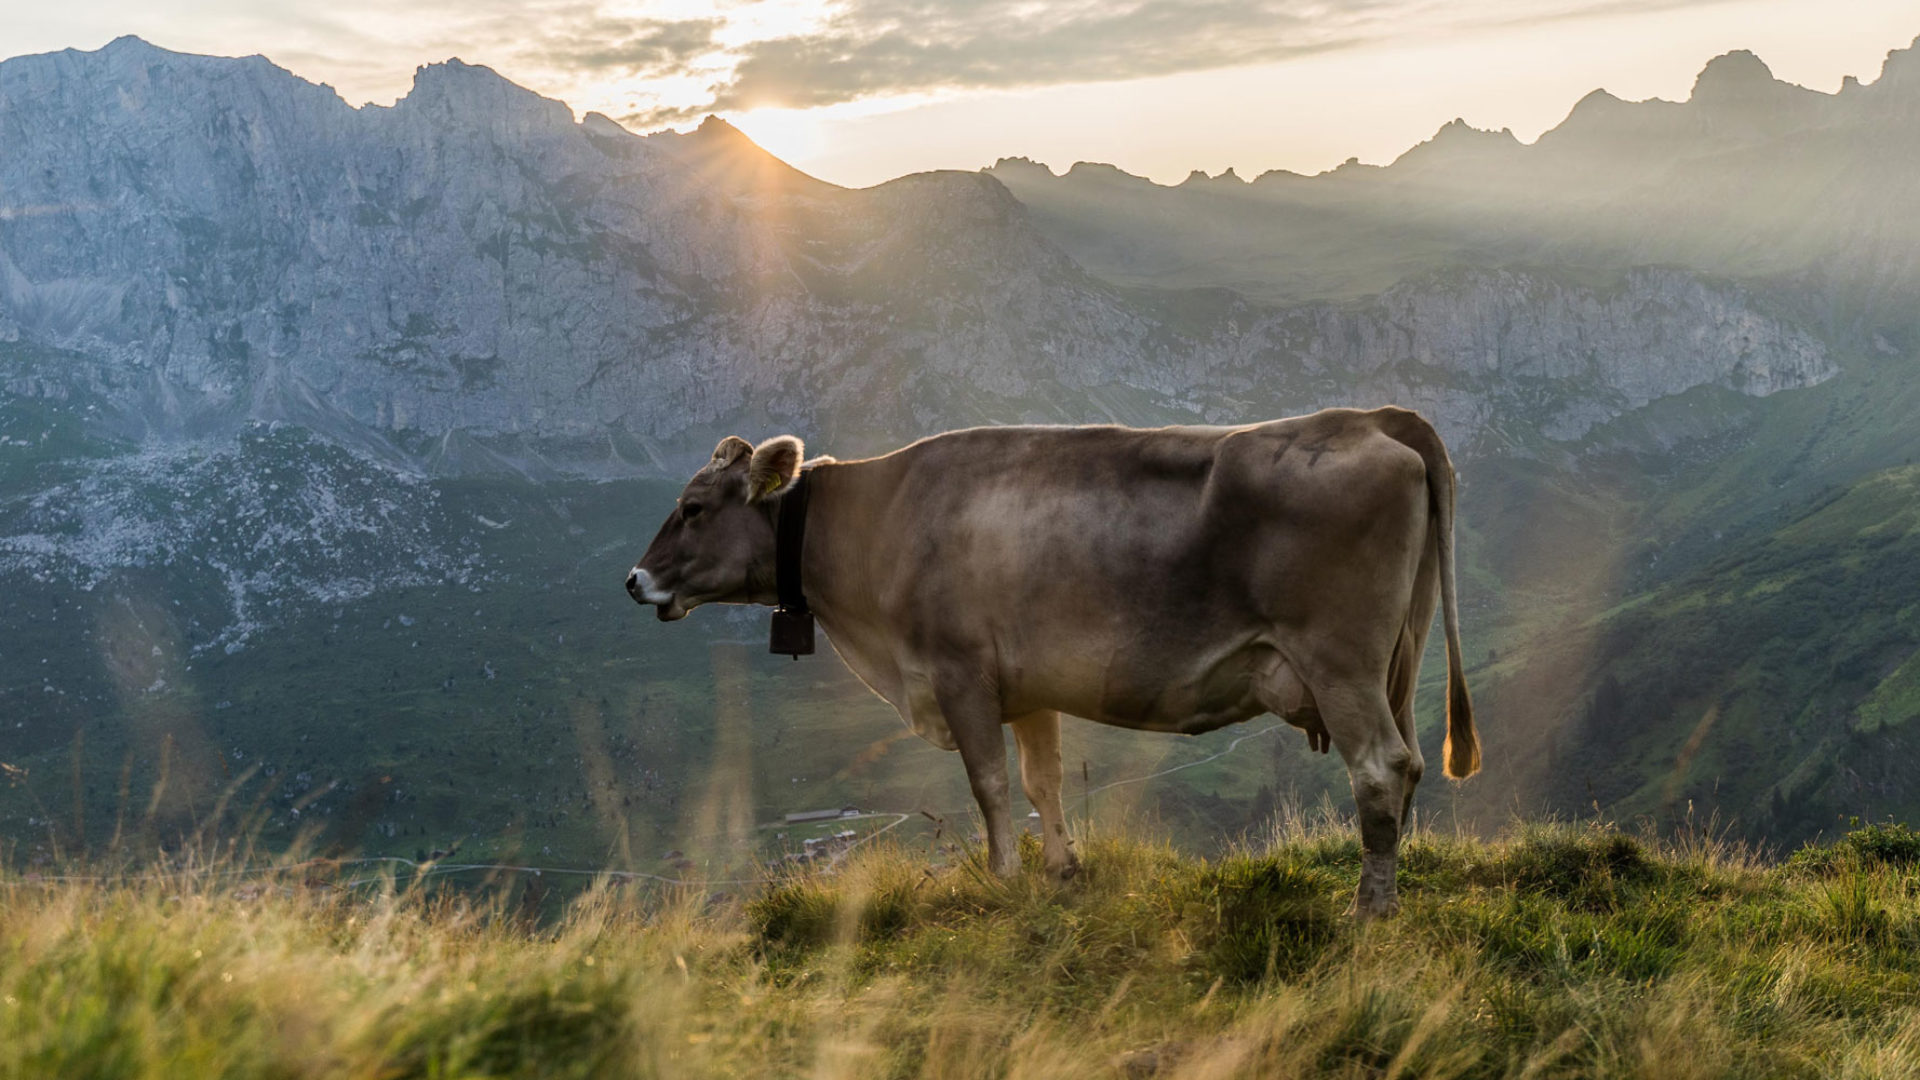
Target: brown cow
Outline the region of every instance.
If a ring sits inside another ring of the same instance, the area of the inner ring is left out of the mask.
[[[1413,723],[1414,684],[1437,598],[1443,607],[1449,675],[1446,775],[1462,779],[1478,769],[1479,753],[1461,661],[1453,559],[1454,472],[1438,434],[1418,413],[1389,407],[1373,411],[1335,410],[1245,427],[996,427],[947,432],[869,461],[803,463],[800,440],[782,435],[755,447],[734,436],[720,442],[627,580],[628,592],[669,621],[706,602],[776,604],[776,520],[781,503],[806,484],[799,584],[841,658],[925,739],[960,754],[985,821],[990,866],[1003,875],[1017,870],[1001,724],[1014,728],[1025,791],[1042,818],[1045,866],[1061,880],[1078,870],[1061,807],[1060,713],[1136,729],[1196,734],[1272,712],[1338,748],[1349,768],[1365,855],[1354,913],[1363,918],[1397,911],[1394,867],[1402,826],[1424,767]]]

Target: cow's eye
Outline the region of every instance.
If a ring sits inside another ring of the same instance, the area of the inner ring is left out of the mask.
[[[695,503],[685,504],[682,508],[682,515],[684,520],[691,520],[699,516],[702,512],[704,508],[701,504]]]

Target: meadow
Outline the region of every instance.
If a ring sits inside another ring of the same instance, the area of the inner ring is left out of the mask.
[[[449,891],[312,860],[262,868],[202,853],[134,872],[5,873],[0,879],[0,1077],[1278,1077],[1896,1077],[1920,1073],[1920,835],[1896,824],[1859,827],[1831,844],[1769,858],[1702,829],[1652,839],[1603,824],[1517,825],[1495,841],[1417,832],[1403,850],[1401,917],[1358,927],[1343,914],[1360,861],[1349,827],[1293,819],[1213,860],[1189,857],[1138,829],[1086,837],[1084,876],[1064,888],[1044,881],[1030,840],[1025,874],[1006,882],[985,875],[966,846],[870,843],[833,868],[796,871],[750,887],[648,889],[603,878],[546,917],[524,905],[525,882]]]

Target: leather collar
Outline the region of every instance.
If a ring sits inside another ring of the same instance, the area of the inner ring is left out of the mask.
[[[814,652],[813,618],[805,595],[802,567],[808,505],[810,495],[809,470],[803,469],[777,505],[775,527],[776,537],[775,570],[778,607],[773,618],[770,652],[798,657]]]

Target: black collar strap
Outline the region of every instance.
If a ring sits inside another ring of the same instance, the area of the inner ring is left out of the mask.
[[[814,653],[814,628],[813,617],[805,596],[802,577],[802,562],[810,488],[808,470],[803,469],[776,507],[776,542],[775,565],[778,606],[772,619],[770,652],[797,657]]]

